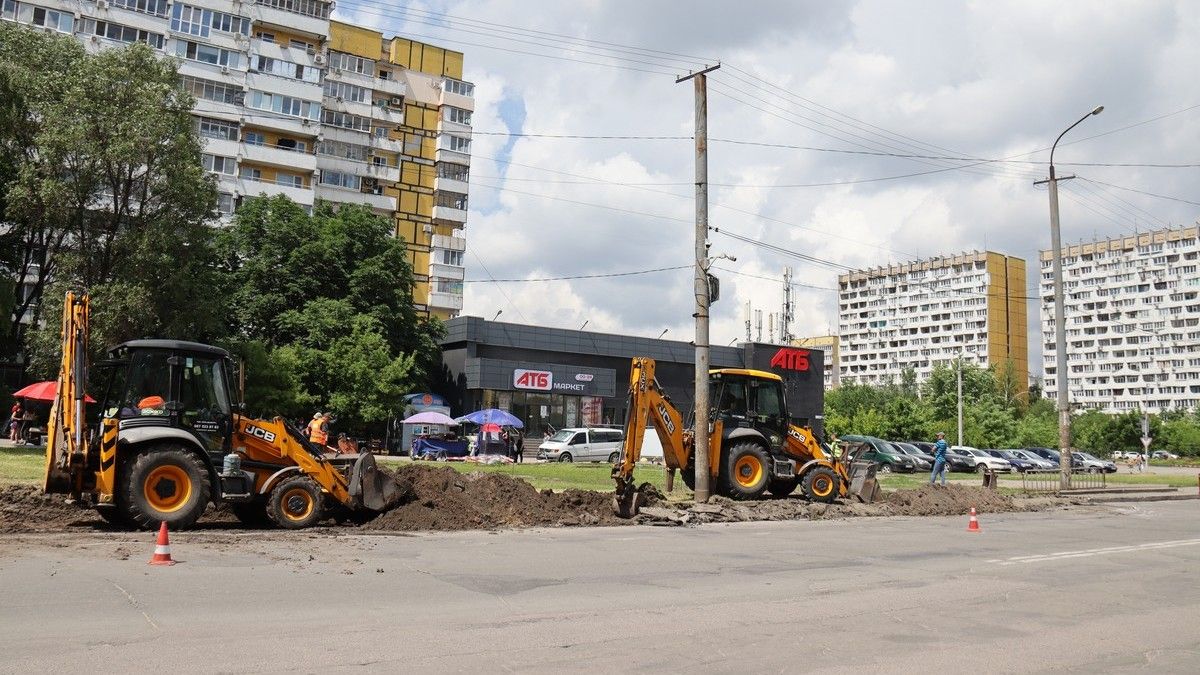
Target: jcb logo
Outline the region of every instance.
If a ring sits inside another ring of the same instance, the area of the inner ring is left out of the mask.
[[[551,372],[521,369],[516,369],[514,372],[513,387],[519,389],[526,389],[544,391],[550,391],[553,386],[553,377]]]
[[[770,367],[796,371],[809,371],[809,356],[810,352],[806,350],[790,348],[782,348],[773,356],[770,362]]]
[[[274,442],[276,438],[276,434],[255,426],[250,425],[245,428],[245,433],[252,436],[257,437],[269,443]]]
[[[806,443],[806,437],[804,433],[793,427],[789,429],[789,435],[797,440],[802,443]]]
[[[674,435],[676,428],[664,404],[659,402],[657,409],[663,424],[670,435]]]

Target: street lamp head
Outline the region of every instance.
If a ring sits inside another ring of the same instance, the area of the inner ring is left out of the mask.
[[[1091,115],[1096,115],[1100,114],[1104,109],[1104,105],[1100,105],[1095,108],[1091,113]]]

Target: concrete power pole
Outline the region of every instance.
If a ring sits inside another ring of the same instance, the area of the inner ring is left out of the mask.
[[[677,84],[690,79],[694,81],[695,127],[695,180],[696,186],[695,209],[695,296],[696,302],[695,323],[694,443],[695,503],[706,503],[710,497],[709,436],[709,393],[708,389],[709,351],[709,289],[708,270],[709,264],[708,219],[707,132],[707,98],[706,75],[721,66],[717,65],[677,78]]]

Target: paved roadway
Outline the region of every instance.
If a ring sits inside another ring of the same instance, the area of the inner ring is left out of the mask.
[[[625,528],[395,536],[332,536],[324,534],[190,532],[172,538],[177,566],[148,568],[149,536],[106,533],[0,537],[0,671],[413,672],[447,671],[594,672],[818,672],[1109,671],[1200,672],[1200,501],[982,516],[983,534],[965,533],[966,518],[903,518],[744,524],[683,529]]]

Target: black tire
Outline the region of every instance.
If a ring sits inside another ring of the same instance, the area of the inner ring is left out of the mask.
[[[800,482],[798,477],[792,477],[790,478],[769,480],[767,488],[768,492],[774,496],[781,498],[787,497],[793,493],[799,485]]]
[[[306,476],[295,476],[281,482],[272,490],[266,511],[274,523],[285,529],[300,529],[310,527],[319,522],[324,514],[321,490],[317,483]]]
[[[976,472],[980,474],[984,474],[988,471],[988,467],[982,462],[976,465]]]
[[[238,502],[229,504],[230,509],[239,522],[250,528],[264,528],[269,527],[274,523],[267,512],[267,501],[262,499],[256,499],[249,502]]]
[[[124,529],[132,527],[132,523],[127,520],[124,513],[115,505],[110,507],[99,507],[95,509],[96,513],[107,523],[112,526]]]
[[[564,452],[559,455],[557,462],[566,463],[573,463],[573,456],[568,452]]]
[[[809,470],[805,475],[803,481],[804,494],[811,501],[829,503],[833,502],[838,495],[839,478],[835,471],[827,467],[818,466]]]
[[[752,442],[742,442],[731,447],[725,458],[722,469],[722,483],[729,496],[735,499],[757,499],[765,492],[769,479],[769,457],[762,447]]]
[[[887,463],[883,463],[877,468],[877,473],[884,474],[889,474],[894,472],[892,465]]]
[[[612,464],[616,464],[620,460],[620,456],[621,456],[619,452],[614,452],[609,455],[608,463]]]
[[[208,470],[202,459],[191,451],[175,445],[159,445],[151,448],[135,456],[127,470],[118,472],[125,477],[120,488],[121,494],[117,501],[121,516],[131,525],[144,529],[156,529],[164,521],[170,529],[179,530],[190,528],[200,518],[210,501],[211,489]]]

